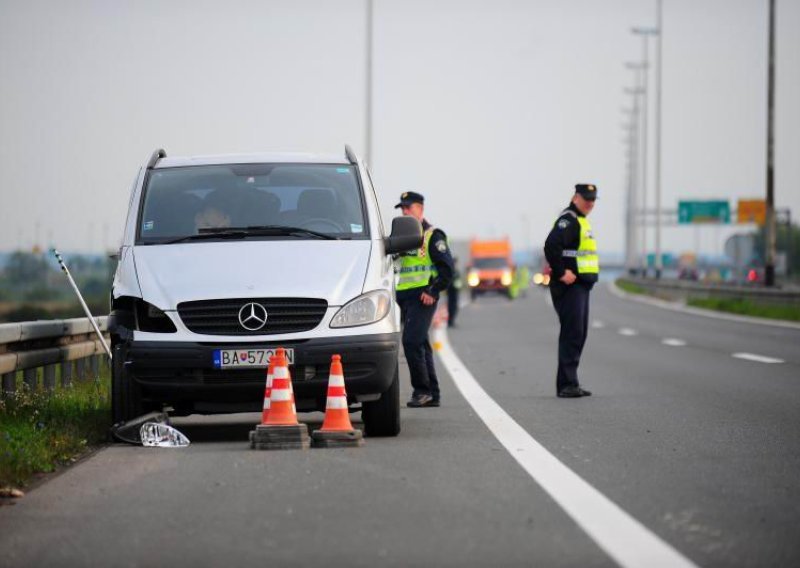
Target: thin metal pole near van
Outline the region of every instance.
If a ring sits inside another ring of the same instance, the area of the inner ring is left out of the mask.
[[[66,274],[67,278],[78,298],[80,303],[101,343],[109,358],[111,361],[113,359],[112,354],[108,345],[78,288],[66,265],[57,249],[51,249],[57,259],[62,270]]]

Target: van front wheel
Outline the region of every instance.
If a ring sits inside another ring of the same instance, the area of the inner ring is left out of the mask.
[[[112,416],[112,424],[127,421],[143,414],[143,407],[138,388],[125,365],[126,351],[122,345],[115,345],[113,349],[111,396]]]
[[[396,364],[392,383],[388,390],[382,394],[379,400],[362,403],[362,419],[364,423],[365,434],[370,437],[393,437],[398,435],[400,431],[400,399],[399,368]]]

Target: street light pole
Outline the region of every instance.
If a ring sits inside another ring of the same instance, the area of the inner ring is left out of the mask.
[[[775,0],[769,0],[769,26],[768,49],[768,110],[767,133],[767,168],[766,191],[766,249],[765,276],[765,285],[771,287],[775,285],[776,230],[776,224],[774,202],[774,91],[775,71],[774,67],[775,47],[774,43],[775,27]]]
[[[639,80],[638,73],[635,73],[635,88],[624,88],[625,93],[633,97],[632,105],[629,148],[630,156],[630,168],[628,190],[628,217],[627,217],[629,241],[626,258],[626,264],[630,274],[636,274],[639,263],[638,217],[639,209],[638,190],[639,180],[640,114],[639,97],[641,90],[639,86]],[[625,66],[638,72],[638,63],[629,63]]]
[[[655,128],[655,205],[656,215],[655,230],[655,278],[660,279],[663,270],[661,248],[661,133],[662,111],[662,62],[663,12],[662,0],[656,0],[657,9],[656,28],[657,33],[656,40],[656,73]]]
[[[371,167],[372,149],[372,75],[373,35],[373,0],[366,0],[366,20],[365,25],[366,29],[365,46],[365,147],[364,154],[366,163]]]
[[[635,255],[635,237],[634,233],[635,227],[633,213],[633,205],[635,166],[635,146],[636,114],[633,109],[623,109],[623,112],[629,115],[630,122],[622,125],[626,132],[626,168],[627,172],[625,210],[626,229],[625,236],[625,265],[626,271],[630,274],[634,273]]]
[[[625,67],[634,71],[635,83],[635,88],[624,88],[625,92],[633,97],[633,110],[631,136],[631,149],[632,161],[630,181],[630,216],[628,220],[630,224],[631,245],[629,249],[630,256],[629,272],[635,273],[640,262],[640,244],[638,236],[639,204],[639,189],[640,177],[639,173],[640,145],[640,135],[641,123],[639,97],[644,93],[640,85],[640,78],[639,71],[644,69],[640,62],[628,62]]]
[[[643,57],[641,66],[642,74],[641,86],[642,90],[642,155],[641,159],[642,185],[642,203],[641,207],[642,211],[647,211],[648,203],[648,172],[647,168],[648,158],[648,129],[649,115],[648,106],[649,84],[649,37],[658,33],[654,28],[634,27],[631,31],[636,35],[641,35],[643,42]],[[647,242],[648,224],[644,222],[642,230],[642,247],[643,251],[642,264],[643,276],[647,277],[648,265],[648,249]]]

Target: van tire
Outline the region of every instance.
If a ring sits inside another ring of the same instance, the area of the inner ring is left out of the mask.
[[[362,403],[362,419],[364,423],[365,434],[369,437],[396,437],[400,431],[400,401],[399,368],[396,364],[392,383],[388,390],[382,394],[379,400]]]
[[[112,424],[128,421],[139,416],[144,413],[139,389],[125,365],[125,361],[127,353],[123,345],[119,344],[114,346],[113,351],[111,391]]]

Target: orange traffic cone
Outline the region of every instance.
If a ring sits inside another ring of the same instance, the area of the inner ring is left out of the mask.
[[[271,402],[271,394],[274,370],[275,356],[270,356],[266,380],[265,390],[262,413],[262,420],[261,424],[266,424],[268,418]]]
[[[356,447],[364,444],[362,431],[354,429],[350,420],[347,399],[344,377],[340,355],[336,354],[332,356],[329,378],[325,417],[321,429],[312,432],[312,439],[315,447]]]
[[[309,448],[310,444],[307,425],[298,422],[294,400],[292,384],[284,349],[278,347],[272,367],[272,379],[270,389],[269,408],[265,419],[262,412],[263,423],[256,426],[255,430],[250,432],[250,444],[252,449],[302,449]]]
[[[275,355],[276,361],[273,370],[273,375],[271,392],[270,397],[270,410],[265,425],[298,425],[291,378],[289,371],[284,349],[278,348]]]
[[[441,338],[441,332],[439,331],[442,326],[443,321],[447,319],[446,312],[446,307],[443,306],[438,308],[434,315],[432,324],[433,332],[433,339],[432,346],[433,350],[438,352],[442,349],[443,345]]]

